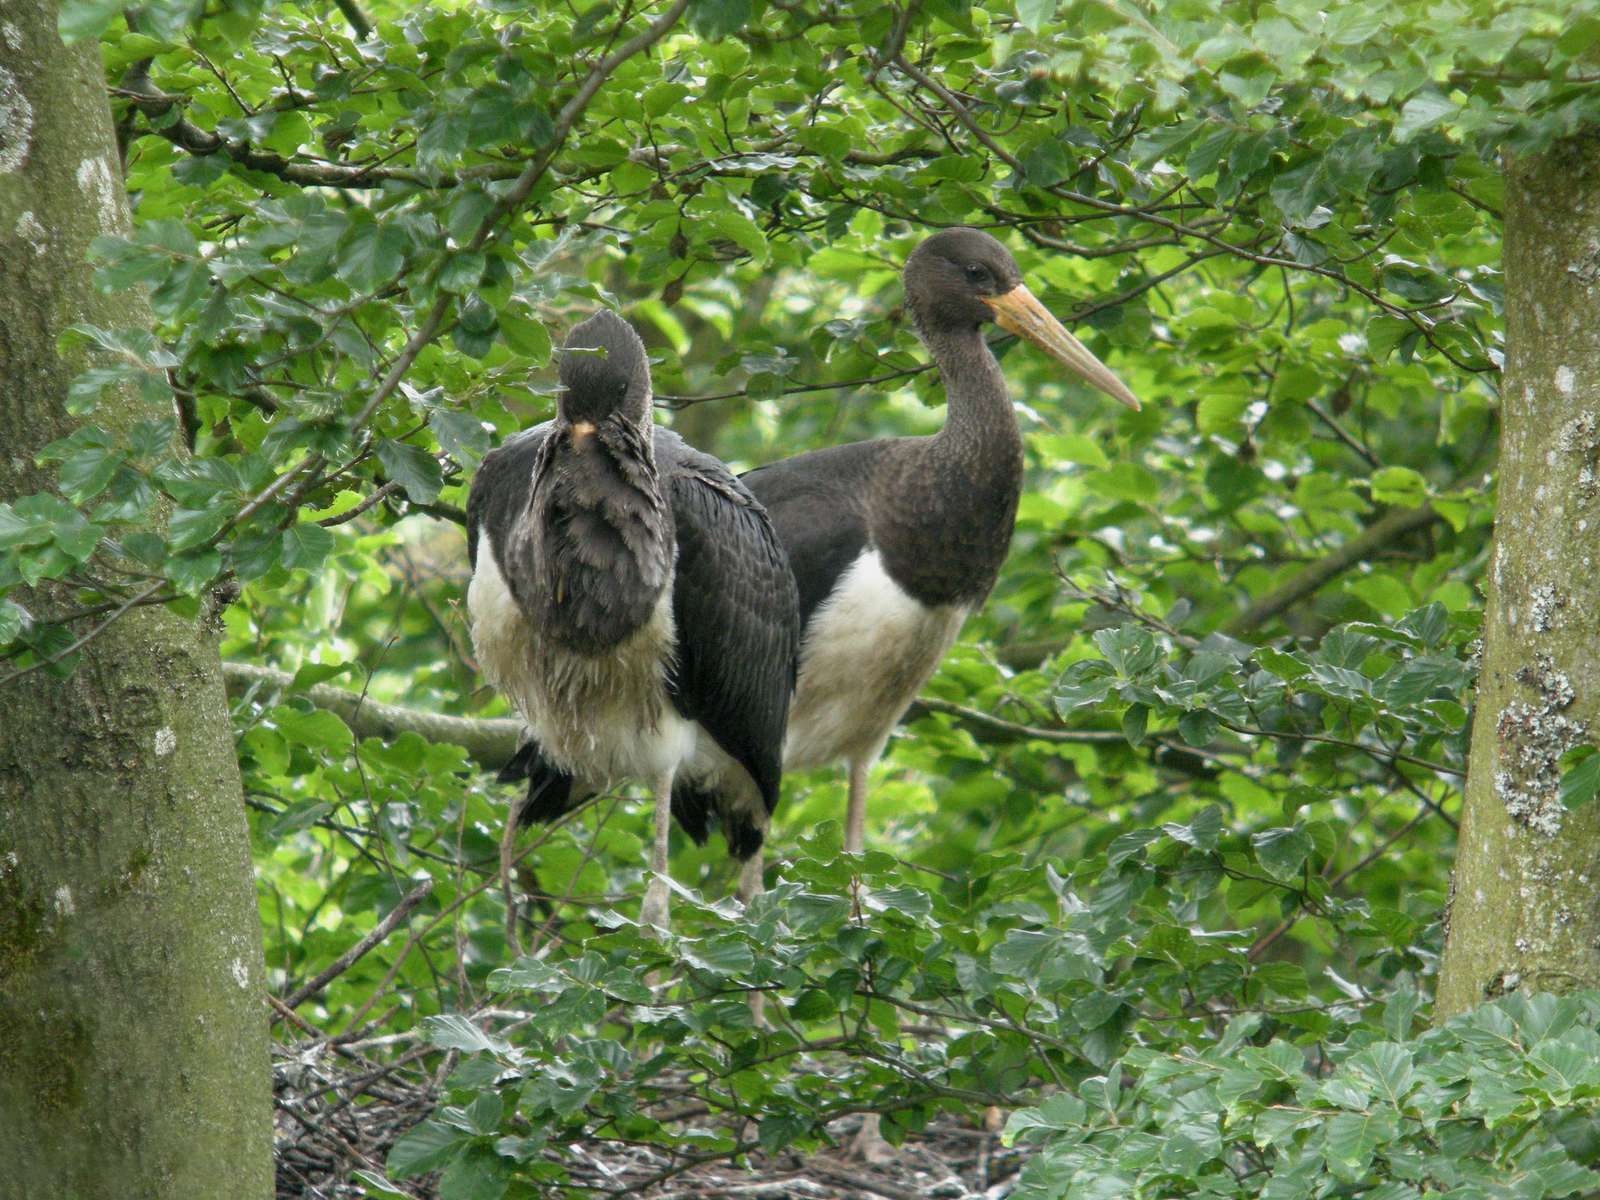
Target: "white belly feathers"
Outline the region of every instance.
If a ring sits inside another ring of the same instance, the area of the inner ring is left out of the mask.
[[[676,643],[670,583],[663,591],[648,623],[606,655],[582,655],[556,644],[531,626],[516,603],[500,570],[487,530],[480,530],[477,563],[467,594],[473,643],[485,678],[514,704],[551,762],[597,791],[629,779],[653,780],[707,753],[695,754],[699,725],[683,720],[666,693],[666,668]]]
[[[898,720],[954,642],[969,609],[962,605],[929,607],[912,598],[887,574],[877,550],[869,548],[842,576],[835,589],[811,619],[804,638],[797,690],[791,708],[785,748],[785,768],[802,769],[835,763],[841,759],[876,758]]]

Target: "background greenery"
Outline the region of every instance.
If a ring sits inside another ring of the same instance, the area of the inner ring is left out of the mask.
[[[64,31],[102,38],[139,229],[97,249],[103,285],[149,287],[157,330],[79,328],[102,362],[73,388],[86,427],[53,450],[61,491],[0,507],[0,591],[49,577],[81,589],[79,620],[47,625],[0,597],[0,684],[29,669],[70,670],[75,642],[129,606],[226,594],[223,657],[292,672],[289,688],[240,684],[235,702],[272,980],[285,1038],[412,1081],[442,1105],[359,1174],[370,1195],[526,1196],[573,1181],[576,1148],[659,1148],[659,1182],[708,1161],[826,1145],[851,1113],[882,1110],[889,1137],[997,1104],[1029,1151],[1014,1196],[1553,1196],[1594,1189],[1592,1112],[1600,1087],[1595,1000],[1508,1000],[1424,1035],[1456,824],[1493,483],[1501,330],[1497,153],[1533,151],[1595,119],[1600,9],[1571,3],[871,3],[228,4],[210,9],[68,4]],[[840,774],[791,776],[773,834],[768,895],[741,913],[721,849],[674,845],[674,935],[662,945],[638,933],[645,810],[616,796],[523,843],[513,911],[496,876],[506,795],[463,750],[413,734],[360,740],[306,690],[329,681],[423,711],[503,716],[475,670],[463,617],[465,484],[485,450],[551,411],[550,342],[600,304],[621,308],[651,345],[659,419],[740,467],[844,440],[937,428],[941,393],[901,309],[896,270],[921,236],[947,224],[981,224],[1008,243],[1033,288],[1147,403],[1134,415],[1068,381],[1032,350],[997,343],[1027,437],[1029,479],[1009,564],[875,775],[865,856],[839,854]],[[168,430],[95,427],[96,397],[118,382],[172,395],[192,456],[167,457]],[[301,993],[397,909],[371,952]],[[1569,799],[1592,796],[1597,771],[1572,770]],[[759,988],[768,1021],[754,1025],[744,997]]]

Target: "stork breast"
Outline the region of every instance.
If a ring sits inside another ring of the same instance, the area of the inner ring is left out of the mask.
[[[653,780],[694,755],[695,727],[681,718],[671,704],[665,684],[675,645],[671,586],[663,589],[649,620],[633,634],[601,654],[582,654],[560,644],[531,623],[512,595],[485,530],[480,536],[478,558],[467,596],[474,649],[483,675],[518,711],[552,763],[602,789],[631,778]]]
[[[953,643],[969,610],[965,605],[926,606],[912,597],[889,575],[876,548],[868,547],[840,578],[832,592],[814,614],[805,631],[798,684],[791,708],[785,751],[786,768],[801,769],[879,754],[894,726]]]

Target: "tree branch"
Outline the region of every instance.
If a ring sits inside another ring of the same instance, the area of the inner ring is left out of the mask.
[[[1429,503],[1413,509],[1394,509],[1327,556],[1309,565],[1286,583],[1260,599],[1224,624],[1223,631],[1232,636],[1240,637],[1251,633],[1303,599],[1313,594],[1331,579],[1369,557],[1380,548],[1439,519],[1439,515]]]
[[[415,733],[429,741],[462,746],[479,766],[496,770],[510,760],[522,736],[523,722],[512,718],[460,718],[376,702],[354,691],[319,683],[304,690],[315,705],[339,715],[359,738],[374,737],[389,741],[406,732]],[[255,685],[282,691],[293,685],[293,674],[252,664],[225,662],[222,670],[230,695],[239,696]]]
[[[355,0],[335,0],[336,5],[344,15],[355,33],[358,41],[365,40],[371,33],[373,28],[370,20],[363,12]]]
[[[372,930],[325,969],[298,987],[282,1001],[285,1008],[291,1010],[320,991],[330,982],[345,971],[391,933],[433,889],[433,878],[425,878],[405,896]]]

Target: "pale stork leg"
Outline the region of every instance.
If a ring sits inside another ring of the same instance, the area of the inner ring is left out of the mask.
[[[737,885],[737,894],[742,903],[748,907],[764,890],[763,874],[764,860],[763,850],[759,848],[741,865]],[[747,995],[747,1004],[756,1028],[764,1028],[764,993],[758,990],[751,990]],[[770,820],[764,816],[761,820],[764,835]]]
[[[879,1165],[894,1161],[899,1157],[899,1152],[882,1137],[880,1126],[880,1116],[876,1113],[863,1114],[861,1127],[845,1151],[847,1158],[873,1165]]]
[[[526,793],[522,792],[510,804],[500,843],[500,883],[506,909],[506,932],[508,943],[516,955],[521,956],[523,949],[517,924],[517,905],[513,889],[514,879],[513,873],[515,841],[520,825],[522,812],[527,802]]]
[[[668,928],[668,852],[671,816],[671,794],[674,771],[668,770],[656,782],[654,801],[654,836],[651,860],[651,878],[647,888],[640,915],[641,924],[665,932]]]
[[[742,864],[737,883],[737,896],[747,906],[764,891],[763,881],[764,867],[764,860],[762,851],[758,849],[753,855]]]
[[[864,757],[850,760],[846,830],[844,848],[847,852],[860,853],[864,848],[865,810],[868,776],[874,757]],[[863,1114],[861,1126],[847,1149],[848,1158],[875,1165],[893,1161],[898,1154],[881,1135],[879,1114],[874,1113]]]
[[[850,759],[848,773],[848,798],[844,850],[851,853],[860,853],[864,848],[865,811],[868,775],[873,761],[871,757]]]

